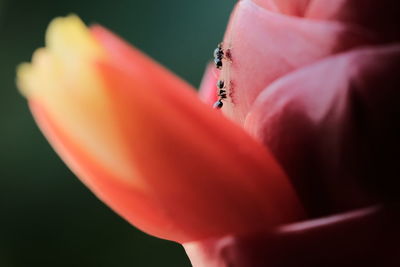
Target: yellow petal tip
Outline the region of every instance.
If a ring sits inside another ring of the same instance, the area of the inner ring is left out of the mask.
[[[73,74],[77,70],[88,70],[89,65],[95,60],[103,57],[104,53],[102,48],[98,42],[94,39],[89,30],[79,17],[75,15],[68,15],[70,16],[56,18],[50,23],[46,33],[46,47],[38,49],[34,54],[32,58],[32,63],[23,63],[17,67],[17,85],[21,93],[26,97],[30,97],[37,93],[43,92],[45,88],[50,87],[43,84],[49,84],[56,77],[65,76],[72,72]]]
[[[115,121],[107,91],[98,70],[96,63],[106,59],[106,51],[78,16],[74,15],[56,18],[51,22],[46,32],[45,47],[37,49],[32,58],[32,63],[23,63],[17,67],[17,85],[21,93],[30,100],[34,100],[48,115],[61,132],[81,148],[86,157],[90,158],[98,165],[115,174],[116,177],[132,177],[132,168],[130,160],[126,155],[124,144],[120,143],[121,135]]]
[[[88,57],[97,56],[101,53],[101,48],[94,38],[91,35],[89,30],[80,18],[75,15],[70,15],[68,16],[55,18],[50,24],[46,33],[46,46],[55,53],[67,56],[76,55]]]
[[[22,63],[17,66],[17,72],[16,70],[17,76],[16,80],[17,86],[17,87],[22,95],[26,97],[28,89],[27,88],[29,83],[26,81],[32,71],[32,67],[31,64],[27,63]]]

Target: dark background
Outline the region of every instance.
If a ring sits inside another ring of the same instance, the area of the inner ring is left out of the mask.
[[[161,0],[153,1],[117,0],[113,1],[51,0],[44,1],[24,0],[0,0],[0,267],[18,267],[105,266],[109,267],[130,266],[191,266],[182,248],[174,243],[154,238],[140,232],[120,218],[91,194],[64,165],[52,150],[35,125],[27,108],[25,100],[20,96],[15,87],[15,68],[18,63],[29,60],[33,50],[43,45],[44,33],[47,25],[53,17],[75,13],[88,23],[98,22],[117,33],[197,87],[200,81],[207,61],[211,59],[212,52],[222,37],[234,0],[179,0],[171,1]]]

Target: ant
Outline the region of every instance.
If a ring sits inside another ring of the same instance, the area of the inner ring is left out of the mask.
[[[221,109],[223,107],[223,103],[222,100],[227,98],[227,94],[225,89],[225,84],[223,80],[219,80],[217,83],[218,93],[219,98],[218,101],[215,102],[213,106],[216,109]]]
[[[217,69],[221,69],[223,64],[222,65],[222,60],[224,57],[224,52],[222,47],[222,43],[219,43],[217,47],[214,51],[213,56],[214,54],[214,62]]]
[[[226,59],[231,60],[231,53],[230,49],[226,49],[224,52],[224,49],[222,47],[222,43],[219,43],[217,47],[214,51],[213,56],[214,54],[214,62],[217,69],[221,69],[223,64],[222,61],[222,59]]]

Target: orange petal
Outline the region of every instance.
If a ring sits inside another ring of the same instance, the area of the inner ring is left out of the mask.
[[[32,113],[41,130],[55,150],[61,156],[64,161],[82,181],[87,186],[105,203],[112,203],[111,206],[115,211],[140,228],[143,224],[147,226],[142,229],[157,236],[162,236],[165,230],[158,226],[163,225],[168,226],[169,220],[162,214],[153,211],[158,209],[158,205],[152,197],[139,189],[125,182],[115,175],[112,170],[108,170],[103,166],[98,164],[86,150],[78,143],[70,138],[63,128],[54,121],[48,111],[46,111],[40,103],[31,100],[29,104]]]
[[[100,27],[94,27],[93,32],[113,58],[109,62],[100,65],[105,82],[112,91],[112,102],[118,104],[114,107],[121,120],[120,124],[127,137],[126,141],[133,150],[132,156],[138,170],[163,204],[174,222],[179,225],[179,229],[197,233],[198,238],[213,235],[219,235],[223,232],[242,232],[265,227],[278,217],[284,220],[297,217],[300,210],[291,187],[274,161],[263,147],[253,141],[243,130],[220,115],[198,100],[194,92],[174,76]],[[148,66],[149,70],[145,71],[136,65]]]
[[[152,235],[181,242],[234,233],[243,233],[261,230],[282,223],[296,220],[302,216],[302,209],[289,181],[268,151],[237,126],[200,101],[192,88],[144,55],[99,26],[94,26],[90,36],[101,48],[101,53],[85,62],[75,61],[76,65],[85,64],[78,72],[70,71],[61,64],[70,64],[61,59],[60,76],[68,79],[59,79],[60,87],[64,88],[66,81],[72,80],[75,90],[68,87],[70,95],[63,95],[66,99],[53,98],[49,99],[39,94],[27,93],[35,118],[48,139],[70,167],[95,194],[128,221]],[[74,115],[74,110],[81,110],[75,121],[66,114],[58,114],[57,106],[49,104],[53,100],[69,108]],[[33,89],[30,81],[46,84],[47,80],[25,79],[22,71],[20,84]],[[98,147],[88,146],[90,140],[81,136],[91,136]],[[88,97],[81,98],[81,91],[92,94],[92,98]],[[99,99],[104,101],[102,108],[95,104]],[[53,90],[58,90],[57,83],[51,83]],[[67,48],[76,44],[71,40]],[[80,85],[79,81],[93,81]],[[86,72],[95,75],[84,76]],[[97,86],[92,89],[88,84]]]

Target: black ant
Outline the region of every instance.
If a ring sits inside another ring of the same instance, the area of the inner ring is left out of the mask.
[[[223,107],[223,103],[222,100],[227,98],[227,94],[225,89],[225,84],[223,80],[219,80],[217,83],[218,93],[219,98],[218,101],[215,102],[213,106],[216,109],[221,109]]]
[[[222,67],[222,60],[224,57],[224,52],[222,47],[222,43],[219,43],[217,47],[214,51],[214,62],[217,69],[221,69]]]
[[[217,69],[221,69],[223,64],[222,61],[225,58],[229,60],[231,60],[231,52],[228,48],[225,52],[222,47],[222,43],[219,43],[213,54],[214,56],[214,62]],[[227,98],[227,92],[225,88],[225,84],[223,80],[219,80],[217,83],[218,92],[217,96],[220,98],[214,103],[213,107],[216,109],[221,109],[223,106],[223,102],[221,101]]]

